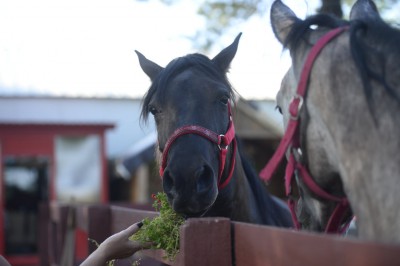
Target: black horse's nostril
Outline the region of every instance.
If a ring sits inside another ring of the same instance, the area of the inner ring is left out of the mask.
[[[195,175],[196,181],[196,188],[198,193],[205,193],[209,191],[212,188],[214,180],[213,179],[213,171],[210,166],[206,165],[204,165],[196,171]]]

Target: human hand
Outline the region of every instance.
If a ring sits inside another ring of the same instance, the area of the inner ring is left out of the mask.
[[[128,257],[132,255],[136,252],[140,250],[145,248],[149,248],[151,244],[142,244],[137,241],[133,241],[129,239],[132,235],[138,231],[143,224],[142,221],[138,223],[134,224],[127,228],[113,235],[108,238],[103,242],[102,242],[98,248],[99,252],[104,254],[107,261],[114,259],[120,259]]]
[[[99,246],[80,266],[87,266],[104,265],[108,261],[115,259],[119,259],[126,258],[132,255],[136,252],[142,249],[150,248],[151,244],[152,243],[144,244],[129,239],[132,235],[138,231],[143,224],[144,223],[140,222],[134,224],[127,228],[109,237],[103,242]]]

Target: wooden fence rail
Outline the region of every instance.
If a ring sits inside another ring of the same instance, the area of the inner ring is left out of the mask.
[[[254,265],[255,266],[261,265],[288,266],[299,265],[314,266],[351,266],[355,265],[370,266],[377,266],[400,265],[400,246],[396,246],[362,242],[354,239],[312,233],[300,232],[264,226],[233,222],[234,246],[234,252],[236,260],[236,266]]]
[[[311,266],[315,265],[334,266],[361,265],[365,266],[400,265],[400,245],[390,245],[362,242],[354,239],[310,233],[236,222],[232,222],[226,218],[199,218],[187,220],[181,228],[181,242],[180,251],[174,263],[163,259],[163,250],[148,250],[140,252],[144,258],[141,263],[142,266],[151,265],[187,265],[191,266],[206,265],[231,266],[229,265],[243,266],[274,265],[272,266],[300,265]],[[155,217],[157,213],[148,211],[104,205],[75,206],[75,227],[85,232],[89,238],[94,239],[100,242],[111,235],[146,217]],[[51,263],[41,265],[59,265],[65,233],[68,210],[66,206],[54,204],[50,208],[49,222],[52,226],[53,231],[48,231],[55,234],[49,244]],[[131,265],[131,260],[120,260],[115,265]],[[96,248],[89,242],[88,251],[91,252]],[[41,254],[41,258],[46,256]]]

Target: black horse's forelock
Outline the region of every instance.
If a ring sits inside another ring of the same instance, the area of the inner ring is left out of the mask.
[[[158,75],[152,83],[142,102],[141,121],[147,121],[149,112],[149,104],[152,98],[157,94],[157,98],[158,96],[161,101],[165,98],[165,90],[170,80],[180,73],[190,68],[193,68],[199,70],[206,75],[211,78],[219,81],[224,83],[228,89],[232,100],[235,96],[234,91],[226,76],[226,73],[222,73],[212,62],[209,58],[201,54],[196,53],[194,54],[190,54],[183,57],[179,57],[171,61]]]
[[[390,95],[400,103],[400,96],[396,89],[390,86],[385,79],[384,75],[385,71],[385,60],[393,53],[400,57],[400,31],[391,27],[382,20],[368,19],[349,21],[342,20],[326,14],[320,14],[311,16],[304,20],[299,20],[295,21],[284,43],[285,48],[290,47],[294,49],[299,46],[301,42],[307,42],[307,38],[311,31],[311,26],[324,27],[328,29],[332,29],[344,26],[349,26],[350,38],[350,47],[352,56],[355,64],[359,72],[363,85],[363,89],[370,107],[372,102],[371,96],[372,90],[370,79],[374,80],[382,84],[386,91]],[[379,59],[381,73],[374,72],[369,65],[367,61],[367,57],[372,54]],[[375,43],[380,43],[380,47],[372,46],[367,42],[373,39]],[[367,32],[369,37],[367,40],[364,37]]]

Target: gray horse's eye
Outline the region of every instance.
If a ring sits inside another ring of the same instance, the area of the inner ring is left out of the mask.
[[[282,111],[281,107],[277,105],[275,108],[275,110],[278,110],[280,114],[283,114]]]

